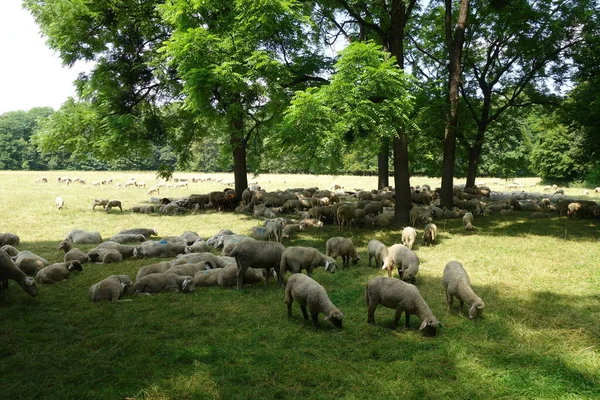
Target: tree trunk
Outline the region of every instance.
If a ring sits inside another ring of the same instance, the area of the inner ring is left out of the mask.
[[[405,226],[409,224],[409,216],[411,207],[410,176],[408,162],[408,153],[407,136],[403,131],[399,131],[393,141],[394,159],[395,205],[395,219],[401,226]]]
[[[449,105],[449,109],[446,118],[445,138],[444,143],[442,173],[442,184],[440,198],[442,207],[453,208],[453,183],[456,147],[456,135],[458,124],[458,118],[459,90],[461,79],[461,70],[462,50],[468,14],[469,0],[461,0],[458,20],[453,37],[451,28],[452,20],[452,0],[445,0],[445,22],[446,40],[450,56],[448,93]]]
[[[477,173],[478,164],[482,149],[485,130],[486,128],[480,124],[473,146],[469,150],[469,161],[467,175],[466,187],[474,187]]]
[[[378,190],[389,186],[389,140],[386,136],[380,139],[380,150],[378,156]]]
[[[233,168],[235,184],[235,190],[237,199],[241,200],[243,191],[248,187],[246,156],[246,144],[244,132],[244,122],[242,118],[233,118],[231,121],[231,128],[230,141],[233,151]]]

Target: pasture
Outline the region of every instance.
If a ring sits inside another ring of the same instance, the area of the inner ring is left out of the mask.
[[[163,260],[131,260],[109,265],[84,264],[83,271],[56,285],[41,285],[39,296],[32,299],[12,281],[8,290],[8,304],[0,300],[0,383],[2,399],[52,398],[65,399],[265,399],[516,398],[598,398],[600,394],[600,255],[598,221],[561,219],[529,220],[525,211],[510,216],[475,217],[476,232],[464,232],[461,220],[438,221],[439,241],[435,248],[422,245],[422,226],[415,251],[422,262],[416,284],[435,315],[444,325],[435,338],[425,337],[417,329],[421,321],[413,315],[410,330],[403,329],[404,315],[397,330],[391,329],[395,311],[379,306],[375,326],[368,325],[364,293],[369,278],[386,275],[385,271],[367,266],[367,242],[374,237],[388,245],[401,242],[401,228],[348,230],[341,235],[352,238],[363,261],[331,275],[319,267],[312,276],[326,288],[333,303],[344,312],[344,327],[340,332],[320,316],[321,330],[315,331],[294,302],[292,319],[287,317],[283,290],[274,282],[242,289],[200,288],[190,295],[179,293],[126,297],[132,301],[92,303],[88,297],[89,286],[111,274],[127,274],[134,278],[139,267]],[[146,192],[155,181],[153,173],[127,172],[0,172],[0,232],[13,232],[21,237],[20,250],[30,250],[55,263],[63,259],[56,246],[72,228],[99,231],[104,239],[125,228],[155,227],[160,236],[176,235],[188,229],[207,237],[226,227],[242,235],[263,221],[243,215],[217,213],[210,210],[184,216],[135,215],[127,210],[150,199]],[[453,259],[461,262],[470,275],[472,287],[487,305],[482,317],[474,322],[454,311],[447,314],[441,278],[445,264]],[[256,178],[266,190],[305,186],[328,188],[332,182],[339,182],[347,189],[376,187],[376,177],[263,175]],[[284,245],[312,246],[324,252],[327,238],[341,234],[334,226],[305,230]],[[190,183],[188,188],[164,188],[159,196],[174,197],[223,189],[217,183]],[[90,182],[107,178],[123,183],[131,176],[146,183],[146,188],[92,187]],[[125,212],[91,210],[92,198],[121,199]],[[57,183],[57,175],[78,176],[87,179],[87,185]],[[439,179],[414,177],[411,184],[439,185]],[[534,178],[523,181],[523,190],[542,191]],[[500,190],[505,183],[499,179],[485,180],[492,190]],[[59,195],[65,199],[65,210],[54,209],[54,198]],[[582,189],[566,189],[567,195],[580,196]],[[43,175],[49,179],[47,184],[33,182]],[[218,174],[181,174],[175,176],[197,176]],[[94,245],[80,245],[87,251]]]

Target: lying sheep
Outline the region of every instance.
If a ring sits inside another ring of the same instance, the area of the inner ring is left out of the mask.
[[[64,208],[64,200],[61,196],[57,196],[55,200],[55,205],[58,210],[60,210]]]
[[[230,264],[221,269],[221,270],[217,277],[217,283],[219,287],[233,287],[238,285],[238,276],[239,267],[235,264]],[[267,270],[260,268],[247,268],[244,273],[243,278],[243,284],[250,284],[263,282],[269,275]]]
[[[341,237],[331,237],[326,243],[326,255],[334,259],[341,255],[343,262],[343,268],[348,268],[350,259],[352,259],[354,265],[361,260],[357,253],[353,244],[352,240],[347,238]]]
[[[317,267],[324,265],[327,272],[334,273],[337,267],[336,261],[332,258],[321,253],[317,249],[310,247],[292,246],[285,249],[285,250],[281,256],[281,260],[278,277],[280,285],[284,284],[284,279],[286,271],[289,271],[293,274],[299,273],[303,270],[307,271],[308,276],[311,276],[313,270]]]
[[[152,236],[157,236],[157,230],[154,228],[133,228],[129,229],[122,230],[117,234],[139,234],[143,235],[148,239]]]
[[[268,232],[266,227],[258,226],[253,226],[251,229],[250,235],[255,239],[263,241],[268,241],[270,237],[269,232]],[[225,251],[225,247],[224,250],[222,251]],[[235,244],[232,245],[235,246]]]
[[[141,267],[136,276],[136,280],[144,276],[155,273],[163,273],[167,271],[172,266],[170,261],[165,261]]]
[[[18,235],[8,232],[4,233],[0,233],[0,246],[10,245],[13,246],[18,246],[20,242],[20,239]]]
[[[474,218],[472,213],[468,212],[463,216],[463,225],[465,230],[473,230],[473,222]]]
[[[96,210],[94,209],[98,206],[101,206],[103,209],[109,201],[109,199],[93,199],[92,204],[92,210]]]
[[[376,263],[376,267],[383,263],[387,260],[388,256],[388,250],[386,246],[378,240],[373,239],[368,242],[367,248],[369,257],[369,267],[371,267],[371,260],[374,256]]]
[[[198,253],[207,252],[211,251],[207,243],[203,240],[198,240],[196,241],[187,247],[186,252],[191,253]]]
[[[4,300],[8,301],[6,290],[8,286],[8,280],[14,280],[26,293],[35,298],[38,294],[38,288],[35,280],[31,277],[26,276],[26,274],[17,267],[9,255],[0,249],[0,292],[4,292]]]
[[[434,223],[430,223],[425,226],[424,231],[424,242],[428,247],[429,245],[434,246],[435,244],[435,239],[437,235],[437,227]]]
[[[465,302],[470,305],[469,314],[469,318],[472,319],[481,314],[481,313],[484,308],[484,302],[475,294],[470,285],[470,281],[467,273],[459,262],[451,261],[446,266],[443,273],[442,282],[446,292],[447,309],[449,313],[455,296],[459,301],[459,312],[462,313],[462,307]]]
[[[44,284],[52,284],[66,280],[71,271],[84,271],[79,261],[75,260],[70,262],[60,263],[53,264],[39,270],[36,276],[37,282]]]
[[[133,256],[137,258],[160,257],[166,258],[167,257],[175,257],[181,254],[185,254],[187,248],[189,252],[189,249],[187,245],[183,243],[166,243],[156,242],[149,245],[141,245],[136,247],[133,251]]]
[[[182,255],[177,256],[176,260],[171,261],[172,266],[184,264],[189,263],[197,263],[203,261],[209,264],[213,268],[222,268],[231,262],[223,258],[208,252],[203,253],[193,253]]]
[[[239,291],[242,287],[245,279],[245,274],[247,269],[251,268],[268,270],[272,268],[276,271],[280,266],[282,259],[282,255],[285,249],[284,246],[276,242],[266,242],[250,241],[246,240],[236,245],[231,254],[235,259],[237,266],[237,287]],[[266,275],[266,282],[268,283],[269,274]]]
[[[117,301],[125,294],[131,291],[133,284],[129,276],[127,275],[112,275],[91,286],[89,293],[91,301],[96,302],[104,300],[113,301]]]
[[[287,224],[283,229],[282,234],[282,238],[285,239],[290,239],[292,234],[295,233],[299,232],[304,230],[304,225],[302,224]]]
[[[45,259],[29,251],[21,251],[14,260],[17,267],[27,275],[34,277],[36,276],[38,271],[45,267],[49,266],[49,262]]]
[[[203,238],[199,236],[197,232],[191,231],[185,231],[179,236],[185,239],[186,243],[186,244],[190,245],[197,241],[198,240],[203,240]]]
[[[191,292],[195,290],[193,279],[191,276],[183,276],[167,273],[156,273],[141,277],[140,279],[135,282],[134,288],[135,294],[146,293],[175,292],[181,291],[184,292]]]
[[[104,207],[104,209],[107,213],[111,211],[113,209],[111,208],[118,207],[122,213],[122,210],[123,212],[121,201],[117,200],[109,200],[109,201]]]
[[[174,274],[182,276],[194,276],[197,272],[205,270],[210,269],[210,265],[203,261],[198,263],[183,264],[172,266],[164,272]]]
[[[73,244],[70,240],[64,239],[59,245],[57,249],[58,251],[63,250],[65,254],[63,260],[65,262],[73,261],[77,260],[82,264],[88,261],[88,255],[78,248],[73,248]]]
[[[415,252],[400,244],[395,244],[388,249],[388,261],[383,265],[382,269],[387,269],[388,277],[392,277],[392,270],[395,265],[397,265],[399,276],[401,280],[411,283],[416,283],[416,276],[419,270],[419,260]]]
[[[122,244],[127,243],[136,243],[143,242],[147,240],[146,236],[145,236],[141,234],[132,234],[129,233],[125,234],[117,234],[111,237],[109,240],[110,241]]]
[[[375,313],[376,309],[379,304],[396,310],[393,326],[393,329],[396,329],[400,318],[403,312],[405,313],[405,327],[409,329],[409,321],[410,315],[415,315],[422,321],[419,330],[423,331],[430,336],[435,336],[437,332],[437,328],[441,325],[415,286],[395,279],[391,279],[383,277],[377,277],[368,281],[366,288],[365,299],[368,309],[368,324],[375,324]]]
[[[411,227],[406,227],[403,229],[402,236],[402,241],[405,246],[412,250],[412,248],[416,239],[417,235],[417,233],[415,229]]]
[[[16,257],[20,252],[18,249],[10,245],[5,245],[0,248],[0,249],[6,252],[9,256],[14,257]]]
[[[319,328],[318,314],[322,312],[325,316],[324,319],[332,322],[334,326],[340,329],[342,328],[343,313],[331,302],[324,287],[310,277],[302,274],[293,274],[288,280],[285,290],[285,299],[288,317],[292,317],[292,304],[295,299],[299,304],[305,320],[308,320],[307,307],[311,315],[315,330]]]
[[[106,241],[96,246],[96,249],[110,249],[115,250],[121,254],[123,260],[130,258],[134,256],[134,251],[136,246],[122,244],[115,242],[110,241]],[[145,243],[147,242],[142,242]]]
[[[121,254],[117,250],[106,248],[96,248],[89,251],[87,255],[90,261],[95,263],[106,264],[111,263],[122,262],[123,258]]]
[[[102,238],[99,232],[86,231],[79,229],[72,229],[65,237],[65,239],[69,240],[75,244],[96,244],[102,242]]]
[[[219,275],[223,268],[216,268],[214,269],[210,269],[198,271],[194,276],[194,284],[196,287],[200,287],[217,286],[217,280]],[[237,272],[236,273],[236,280],[237,278]],[[235,270],[237,271],[237,266]]]

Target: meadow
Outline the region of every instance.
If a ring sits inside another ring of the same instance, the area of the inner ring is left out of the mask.
[[[139,267],[163,260],[128,260],[118,264],[101,265],[85,264],[83,271],[56,285],[41,285],[39,297],[31,298],[13,282],[8,289],[8,302],[0,301],[0,398],[5,399],[387,399],[399,398],[471,399],[508,398],[513,399],[600,398],[600,255],[598,221],[558,218],[530,220],[526,211],[507,217],[496,216],[475,218],[475,232],[465,232],[460,220],[438,221],[439,241],[435,247],[424,246],[420,236],[416,251],[422,263],[416,285],[443,326],[435,338],[425,337],[417,329],[421,321],[412,316],[410,330],[403,329],[404,316],[397,330],[391,330],[394,310],[378,307],[375,326],[368,325],[364,297],[365,285],[370,278],[385,275],[385,271],[367,266],[367,242],[374,237],[388,245],[401,242],[401,228],[348,230],[341,235],[351,237],[362,259],[358,265],[329,274],[319,267],[312,276],[326,288],[333,303],[344,312],[344,328],[339,331],[320,317],[321,329],[314,330],[311,323],[303,319],[298,304],[294,303],[292,319],[287,317],[283,290],[274,282],[242,289],[200,288],[191,294],[178,293],[128,297],[132,301],[92,303],[87,295],[91,285],[111,274],[129,274],[133,279]],[[141,215],[128,212],[131,207],[149,201],[148,189],[155,181],[155,174],[138,172],[0,172],[0,232],[14,232],[22,238],[18,249],[32,251],[55,263],[63,259],[56,246],[72,228],[99,231],[105,239],[125,228],[156,227],[160,236],[177,235],[188,229],[207,237],[226,227],[242,235],[263,221],[248,216],[207,211],[184,216]],[[445,264],[453,259],[461,262],[469,273],[473,289],[487,304],[482,317],[474,322],[454,311],[447,313],[441,278]],[[376,187],[376,177],[265,175],[256,178],[266,190],[314,186],[325,188],[337,181],[348,189]],[[312,246],[324,252],[327,238],[340,235],[335,226],[304,231],[284,245]],[[161,196],[174,197],[223,189],[218,184],[201,182],[185,188],[161,190]],[[90,182],[107,178],[123,183],[131,176],[146,183],[146,188],[92,187]],[[91,210],[92,198],[121,199],[125,212]],[[56,176],[78,176],[87,179],[87,185],[57,183]],[[542,192],[537,178],[523,179],[523,190]],[[411,184],[439,186],[439,179],[414,177]],[[501,190],[506,183],[499,179],[484,179],[493,190]],[[54,198],[59,195],[65,199],[65,210],[54,209]],[[218,176],[232,180],[231,174],[180,174],[175,176]],[[581,196],[582,188],[565,189],[568,195]],[[43,175],[49,179],[47,184],[33,182]],[[600,200],[593,192],[589,198]]]

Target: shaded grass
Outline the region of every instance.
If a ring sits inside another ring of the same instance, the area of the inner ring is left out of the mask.
[[[115,399],[119,398],[222,399],[346,398],[350,399],[429,398],[596,398],[600,395],[600,361],[598,353],[600,307],[597,234],[597,222],[556,219],[529,221],[525,212],[509,218],[477,218],[475,233],[464,232],[460,221],[439,222],[440,241],[436,247],[423,246],[421,236],[416,250],[422,263],[416,285],[444,326],[436,338],[427,338],[418,333],[419,318],[411,317],[411,329],[391,330],[394,310],[378,307],[375,326],[368,325],[363,291],[369,278],[386,274],[379,269],[367,267],[366,244],[374,237],[389,245],[400,242],[401,229],[352,229],[342,235],[352,237],[363,262],[332,274],[317,268],[313,277],[326,287],[332,301],[344,312],[344,330],[338,331],[321,318],[321,330],[315,331],[294,302],[292,318],[287,318],[283,292],[275,282],[238,291],[215,288],[199,288],[195,293],[132,297],[130,302],[93,304],[88,299],[89,286],[110,274],[126,273],[133,277],[140,267],[160,260],[130,260],[114,265],[84,265],[84,271],[59,284],[41,286],[39,298],[30,298],[13,283],[8,290],[9,303],[0,302],[0,380],[3,398]],[[35,198],[51,198],[49,211],[44,203],[15,201],[38,189],[23,185],[9,194],[2,192],[3,231],[13,231],[23,238],[21,249],[29,249],[55,262],[63,257],[55,248],[70,227],[97,228],[105,238],[121,229],[142,226],[157,226],[161,235],[179,234],[187,228],[208,236],[225,227],[244,234],[259,221],[242,216],[205,213],[183,217],[168,217],[92,212],[86,199],[92,188],[73,187],[73,193],[85,200],[72,202],[64,214],[52,209],[54,193],[37,193]],[[444,265],[451,260],[461,261],[469,273],[474,290],[487,304],[482,318],[473,322],[454,311],[447,314],[441,278]],[[308,245],[324,251],[327,238],[340,235],[334,227],[305,231],[285,245]],[[139,191],[120,192],[133,202],[148,199]],[[51,181],[45,191],[62,188]],[[312,185],[329,186],[313,180]]]

